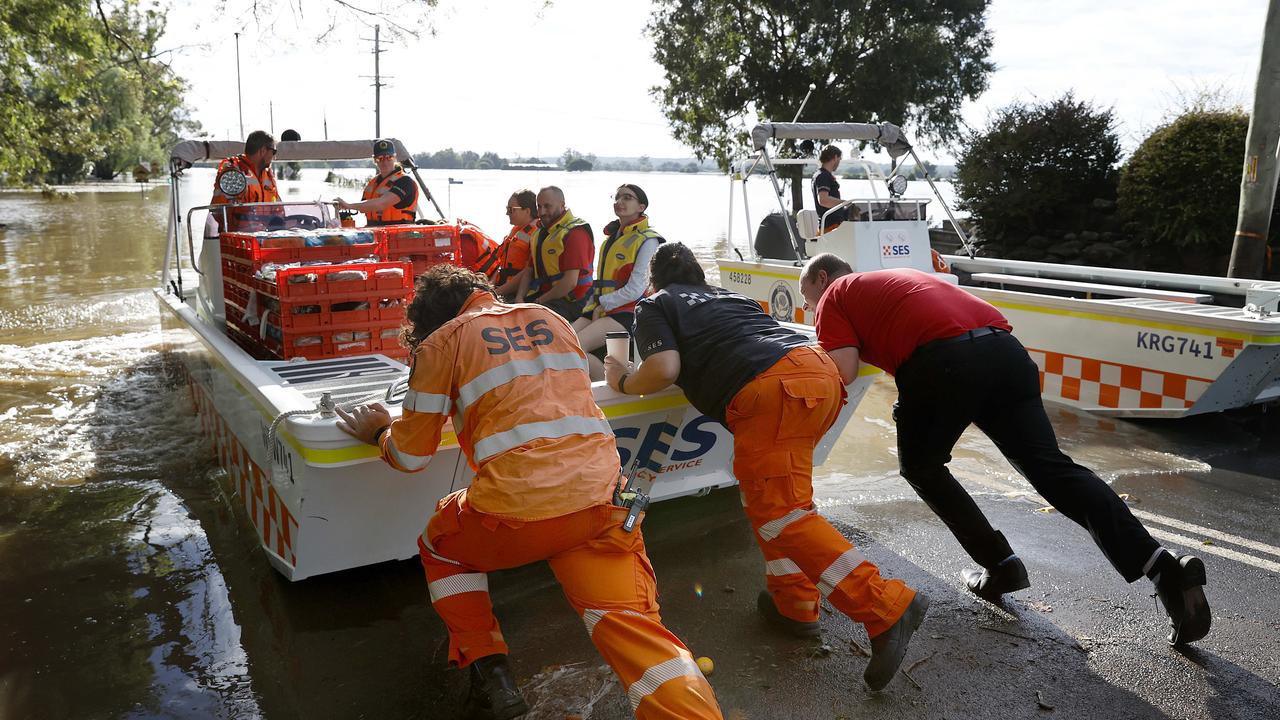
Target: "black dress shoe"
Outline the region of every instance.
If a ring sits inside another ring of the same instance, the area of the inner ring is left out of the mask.
[[[1206,583],[1205,565],[1198,557],[1188,555],[1180,557],[1166,551],[1158,562],[1156,568],[1159,573],[1158,579],[1155,583],[1156,592],[1170,619],[1171,630],[1167,640],[1171,646],[1177,646],[1198,640],[1206,636],[1211,627],[1211,613],[1203,588]]]
[[[923,620],[930,605],[930,599],[918,590],[915,596],[904,613],[890,629],[871,639],[872,656],[864,672],[864,680],[871,690],[879,691],[889,684],[898,670],[904,658],[910,639]]]
[[[997,603],[1003,594],[1029,588],[1030,584],[1025,566],[1015,554],[1002,561],[993,568],[981,570],[964,570],[961,574],[969,590],[989,602]]]
[[[470,664],[470,691],[464,704],[463,717],[469,720],[508,720],[527,714],[528,708],[516,685],[506,654],[495,654],[478,659]]]
[[[765,590],[760,592],[757,599],[757,608],[761,615],[774,627],[799,638],[814,638],[821,636],[821,630],[819,622],[805,622],[792,619],[785,616],[778,610],[769,592]]]

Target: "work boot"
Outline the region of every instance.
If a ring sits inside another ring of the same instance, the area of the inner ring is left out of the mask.
[[[757,600],[757,608],[761,615],[774,627],[799,638],[815,638],[821,635],[820,623],[816,622],[803,622],[786,617],[777,608],[770,593],[766,590],[759,592]]]
[[[463,717],[469,720],[508,720],[522,716],[528,712],[528,708],[520,693],[505,654],[496,654],[480,658],[470,664],[470,691],[464,704]]]
[[[930,605],[930,599],[924,594],[917,591],[912,601],[897,622],[886,631],[871,639],[872,656],[864,672],[864,680],[871,690],[879,691],[889,684],[898,670],[905,656],[906,650],[912,635],[922,622]]]
[[[964,570],[961,574],[969,590],[981,598],[993,603],[998,603],[1003,594],[1029,588],[1030,584],[1025,566],[1016,555],[1012,555],[990,569],[976,570]]]
[[[1169,616],[1171,629],[1166,641],[1172,646],[1178,646],[1201,639],[1209,632],[1211,624],[1211,613],[1203,588],[1206,583],[1206,573],[1204,564],[1198,557],[1187,555],[1180,557],[1165,550],[1154,568],[1157,574],[1153,577],[1156,593]]]

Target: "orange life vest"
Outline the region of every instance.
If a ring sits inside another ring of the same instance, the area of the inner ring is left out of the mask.
[[[365,213],[368,225],[380,225],[412,223],[416,220],[416,213],[418,205],[418,190],[416,184],[410,182],[414,191],[413,199],[408,208],[397,208],[394,204],[379,212],[369,211]],[[394,170],[385,177],[376,176],[367,183],[362,194],[362,200],[370,200],[384,195],[391,192],[392,185],[399,179],[408,177],[403,171],[402,167],[397,164]]]
[[[521,227],[514,226],[504,239],[498,250],[498,263],[499,273],[496,282],[500,284],[504,283],[529,265],[531,247],[538,228],[538,221],[536,220],[529,224]]]
[[[215,179],[211,205],[233,205],[226,210],[227,226],[223,229],[229,231],[248,231],[267,228],[273,218],[284,218],[284,208],[263,206],[239,207],[235,205],[251,203],[280,202],[276,181],[269,164],[260,174],[244,154],[226,158],[220,162]],[[233,198],[222,194],[219,183],[222,174],[233,167],[245,175],[246,185],[244,192]]]
[[[620,474],[619,459],[612,429],[593,397],[585,356],[569,323],[544,307],[499,303],[489,292],[477,291],[467,300],[458,316],[441,326],[417,347],[401,416],[380,439],[384,461],[408,473],[425,467],[439,446],[445,422],[451,418],[459,444],[475,473],[468,492],[468,501],[477,511],[522,522],[559,517],[609,501]]]
[[[500,269],[500,259],[499,246],[495,241],[476,226],[463,220],[458,220],[458,227],[463,266],[488,277],[491,281],[497,279]]]

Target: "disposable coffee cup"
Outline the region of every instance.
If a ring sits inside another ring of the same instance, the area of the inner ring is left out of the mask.
[[[606,332],[606,351],[607,355],[623,363],[628,362],[630,335],[624,331]]]

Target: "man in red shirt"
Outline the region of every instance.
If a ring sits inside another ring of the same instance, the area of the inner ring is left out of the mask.
[[[1180,645],[1200,639],[1210,631],[1210,611],[1203,591],[1205,568],[1199,557],[1175,555],[1159,545],[1112,489],[1095,474],[1061,452],[1041,399],[1038,367],[1011,332],[1011,325],[994,306],[931,274],[905,268],[854,273],[846,262],[828,252],[810,260],[799,283],[807,308],[815,308],[818,341],[835,362],[846,384],[853,381],[863,360],[894,376],[900,396],[894,406],[901,474],[983,569],[962,572],[968,589],[988,601],[997,602],[1002,594],[1030,587],[1025,566],[947,468],[952,448],[969,424],[976,424],[1032,486],[1061,513],[1085,528],[1128,583],[1146,574],[1152,580],[1171,621],[1170,645]]]
[[[522,279],[516,298],[546,306],[572,322],[581,316],[591,286],[595,250],[591,226],[567,209],[563,191],[554,185],[542,189],[537,196],[537,206],[540,224],[531,249],[531,266],[533,270],[527,279]]]

